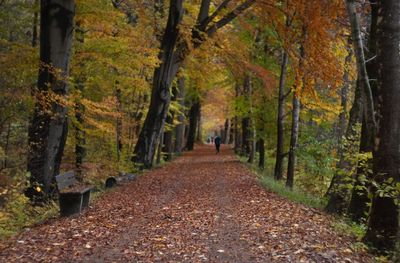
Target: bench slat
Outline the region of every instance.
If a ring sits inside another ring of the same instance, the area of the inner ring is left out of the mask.
[[[69,187],[77,183],[76,182],[75,176],[73,171],[70,171],[63,174],[57,175],[56,178],[57,185],[59,190]]]
[[[80,195],[92,190],[94,187],[89,186],[91,187],[86,187],[81,189],[73,190],[62,192],[60,192],[60,195]]]

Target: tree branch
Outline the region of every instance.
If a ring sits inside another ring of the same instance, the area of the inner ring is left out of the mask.
[[[200,25],[202,25],[204,20],[205,21],[208,18],[210,5],[211,1],[212,0],[202,0],[197,20],[197,23]]]
[[[205,29],[208,25],[209,23],[213,21],[220,12],[227,7],[227,6],[231,0],[224,0],[218,7],[214,12],[203,21],[202,20],[202,25],[204,28]]]
[[[255,3],[255,0],[247,0],[229,13],[214,24],[208,28],[205,32],[209,37],[213,35],[218,29],[223,27],[229,23],[237,17],[237,16],[250,7]]]

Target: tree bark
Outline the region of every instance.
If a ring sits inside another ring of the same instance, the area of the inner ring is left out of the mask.
[[[6,140],[4,148],[4,160],[2,166],[3,169],[7,168],[8,164],[9,144],[10,145],[11,127],[11,120],[8,124],[6,136]]]
[[[258,166],[261,170],[264,170],[265,164],[265,143],[264,139],[260,138],[258,142],[259,157],[259,161]]]
[[[283,51],[282,58],[280,78],[279,85],[278,106],[277,127],[277,139],[276,158],[274,174],[275,179],[278,180],[282,179],[283,175],[283,162],[285,154],[284,151],[284,126],[285,104],[285,85],[287,68],[288,60],[288,55],[286,51]]]
[[[360,81],[357,81],[353,104],[349,114],[349,118],[347,128],[343,121],[345,121],[346,111],[345,105],[347,104],[346,98],[343,98],[347,88],[345,86],[349,86],[348,77],[348,71],[346,71],[344,77],[344,86],[341,91],[342,95],[342,111],[339,117],[339,142],[338,140],[339,147],[338,152],[339,160],[336,166],[337,170],[332,180],[327,194],[329,197],[326,209],[327,212],[335,214],[341,214],[345,213],[349,203],[350,195],[350,189],[346,185],[350,183],[351,178],[350,173],[352,164],[345,158],[345,153],[348,155],[354,155],[358,153],[357,145],[358,147],[359,136],[357,136],[356,128],[356,124],[362,120],[362,99]],[[344,149],[341,130],[346,129],[344,137],[348,144]],[[345,62],[351,63],[351,56],[350,52]]]
[[[233,144],[235,140],[235,134],[234,125],[231,124],[235,122],[234,118],[231,119],[230,120],[229,126],[230,126],[228,145],[229,144]]]
[[[197,127],[196,136],[196,142],[198,143],[202,143],[202,132],[201,115],[201,105],[200,103],[200,107],[198,111]]]
[[[163,136],[164,138],[163,143],[164,143],[162,151],[165,153],[164,159],[165,161],[169,161],[172,160],[173,144],[173,135],[172,130],[167,130],[169,131],[165,131]],[[166,123],[170,126],[174,125],[173,124],[174,116],[172,113],[172,115],[167,117]]]
[[[179,155],[182,151],[182,147],[183,149],[184,141],[185,123],[185,116],[183,112],[185,102],[184,101],[184,96],[185,98],[184,91],[184,77],[179,77],[178,80],[178,88],[177,99],[181,107],[181,111],[177,117],[177,119],[179,123],[176,127],[176,133],[175,138],[176,136],[175,145],[175,152]]]
[[[361,165],[361,161],[358,165],[354,186],[352,191],[350,203],[348,209],[348,213],[353,221],[360,222],[365,219],[368,213],[370,200],[368,188],[370,187],[369,181],[372,180],[371,176],[368,171],[373,166],[371,158],[366,164]],[[376,64],[373,58],[376,56],[377,50],[376,41],[377,43],[377,30],[378,6],[375,0],[370,2],[371,10],[371,21],[368,45],[368,53],[370,57],[370,63],[366,65],[368,76],[372,79],[370,86],[372,92],[375,115],[380,116],[377,114],[378,104],[378,89],[376,80],[378,76],[377,62]],[[362,122],[360,145],[359,152],[363,154],[368,153],[373,153],[375,146],[375,130],[371,129],[368,123],[365,112]],[[360,180],[366,176],[367,180]],[[368,106],[364,106],[365,109]]]
[[[350,22],[351,26],[351,34],[353,41],[355,55],[357,63],[357,68],[361,83],[365,105],[364,110],[364,114],[368,129],[372,132],[371,136],[373,137],[376,130],[376,125],[374,104],[372,91],[370,86],[369,79],[366,67],[364,50],[364,46],[362,40],[360,27],[359,16],[357,12],[356,4],[356,0],[346,0],[346,7]]]
[[[27,169],[31,176],[30,179],[31,186],[26,193],[33,202],[43,202],[54,195],[56,188],[54,183],[55,177],[59,172],[60,165],[67,135],[67,119],[66,115],[67,111],[66,107],[63,103],[52,99],[50,113],[47,111],[43,102],[43,98],[53,93],[63,98],[67,95],[68,87],[66,79],[69,74],[69,61],[71,54],[71,48],[73,37],[73,33],[75,9],[75,2],[72,0],[68,1],[56,0],[41,0],[40,21],[40,58],[41,66],[39,71],[37,91],[35,93],[36,100],[34,113],[30,123],[28,138],[29,146]],[[59,70],[61,74],[56,74],[54,70]]]
[[[228,117],[225,122],[225,132],[224,130],[225,135],[225,139],[223,143],[225,144],[229,144],[229,142],[231,135],[230,133],[231,129],[230,119]]]
[[[288,162],[287,177],[286,186],[290,188],[293,188],[294,178],[296,159],[296,151],[298,143],[299,120],[300,112],[300,101],[297,94],[296,95],[296,91],[294,91],[293,94],[293,99],[292,106],[293,104],[292,115],[292,123],[291,134],[290,147],[288,157]]]
[[[294,177],[296,161],[296,152],[298,144],[299,128],[300,108],[299,89],[304,87],[294,87],[293,93],[292,108],[292,118],[291,137],[288,156],[288,163],[287,174],[286,187],[293,188],[294,181]],[[303,44],[307,35],[306,27],[303,26],[302,42],[300,46],[299,68],[301,72],[303,69],[303,65],[305,56],[305,52]],[[304,74],[302,77],[303,86],[305,82]],[[296,76],[299,78],[301,76]]]
[[[38,32],[39,8],[39,0],[35,0],[33,5],[34,11],[33,18],[32,35],[31,45],[32,47],[36,47],[37,46]]]
[[[250,118],[248,112],[242,119],[242,144],[241,155],[244,156],[249,156],[250,154],[250,130],[249,132],[250,124]],[[250,86],[251,85],[249,76],[246,76],[243,83],[243,96],[245,96],[245,100],[249,100],[249,96]]]
[[[170,98],[170,86],[180,65],[181,61],[173,61],[174,53],[179,34],[179,26],[184,12],[182,4],[183,0],[170,0],[169,15],[166,28],[161,45],[159,58],[161,62],[160,66],[155,70],[153,80],[152,94],[149,109],[135,148],[133,161],[138,164],[143,165],[143,168],[151,168],[155,152],[155,148],[160,136],[161,130],[163,129],[169,108]]]
[[[381,187],[385,184],[394,187],[400,180],[400,102],[400,55],[399,51],[400,35],[400,2],[397,0],[384,0],[378,1],[379,5],[378,24],[378,65],[379,69],[378,82],[382,101],[380,113],[382,117],[379,127],[379,132],[377,137],[378,147],[374,157],[374,176],[376,181]],[[399,236],[400,227],[399,224],[399,207],[396,203],[396,198],[398,202],[398,192],[391,196],[380,195],[374,188],[367,233],[365,239],[369,242],[376,248],[381,250],[394,250]]]
[[[249,94],[248,96],[250,109],[249,109],[250,133],[251,137],[250,142],[249,141],[250,147],[248,163],[254,163],[255,156],[256,152],[256,133],[255,122],[253,114],[252,94],[253,92],[252,85],[250,81],[249,90]]]
[[[235,136],[234,141],[234,151],[237,155],[238,154],[240,153],[241,145],[241,139],[240,141],[241,136],[239,128],[239,119],[237,115],[238,115],[238,109],[236,105],[235,109],[234,124],[234,132]],[[235,88],[235,98],[237,99],[239,96],[240,91],[240,87],[238,83],[236,83]]]
[[[152,160],[154,156],[155,148],[161,130],[164,125],[170,101],[169,88],[173,78],[175,77],[183,61],[190,51],[188,42],[183,37],[178,40],[179,32],[179,26],[183,13],[182,0],[170,0],[169,17],[161,46],[160,57],[161,64],[155,71],[153,81],[152,95],[149,109],[137,143],[135,148],[133,161],[145,168],[151,167]],[[255,0],[248,0],[240,4],[235,8],[210,26],[209,24],[226,6],[219,8],[212,14],[204,19],[202,19],[209,8],[211,1],[207,0],[202,0],[198,21],[192,30],[192,37],[191,42],[196,49],[206,40],[205,36],[212,37],[216,31],[229,23],[254,4]]]
[[[79,96],[75,104],[75,122],[76,120],[75,127],[75,171],[78,181],[83,181],[83,174],[82,167],[84,159],[86,155],[86,146],[85,148],[86,140],[86,136],[84,128],[84,123],[85,107],[81,102],[82,96]],[[77,88],[81,93],[83,90],[83,80],[78,80]]]
[[[194,149],[194,145],[196,137],[196,132],[198,125],[198,119],[200,108],[200,103],[197,99],[192,105],[189,112],[189,127],[188,138],[186,147],[188,151],[190,151]]]
[[[175,112],[171,111],[168,115],[166,121],[168,127],[164,127],[169,129],[164,131],[163,140],[164,145],[163,146],[162,151],[165,153],[164,158],[165,161],[169,161],[172,160],[173,144],[173,124],[175,116]],[[177,95],[177,89],[175,86],[173,89],[173,94],[172,101],[176,101]]]
[[[121,158],[121,154],[123,145],[122,140],[122,117],[120,116],[118,116],[116,120],[116,145],[117,157],[117,161],[119,162]],[[117,105],[117,110],[118,114],[122,114],[122,105],[121,90],[118,86],[116,89],[116,93],[115,93]],[[115,84],[118,85],[118,83]]]
[[[157,149],[157,153],[156,164],[160,164],[161,163],[162,149],[164,142],[164,132],[162,132],[160,137],[159,140]]]
[[[75,126],[74,124],[75,132],[75,171],[77,180],[81,182],[83,181],[83,171],[82,167],[86,153],[86,146],[85,148],[86,140],[86,134],[84,128],[84,123],[85,107],[82,103],[85,81],[85,77],[83,73],[78,73],[76,86],[77,96],[74,104],[75,116]],[[78,43],[82,45],[84,42],[84,31],[80,25],[80,21],[77,21],[75,27],[75,38]],[[85,62],[80,60],[78,67],[83,67]]]

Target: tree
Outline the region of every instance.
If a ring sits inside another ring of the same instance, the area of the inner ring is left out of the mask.
[[[259,160],[258,167],[262,170],[264,169],[265,163],[265,142],[263,138],[260,138],[258,141]]]
[[[236,101],[235,109],[234,124],[234,150],[236,154],[239,154],[242,146],[241,135],[239,127],[238,107],[237,102]],[[237,100],[240,94],[240,86],[238,82],[235,85],[235,99]]]
[[[288,157],[288,165],[287,172],[286,187],[293,188],[295,168],[296,162],[296,152],[298,145],[299,128],[300,110],[300,89],[305,87],[300,86],[299,83],[300,76],[297,76],[298,79],[293,91],[292,110],[292,123],[291,130],[290,143]],[[302,42],[300,49],[299,67],[300,71],[304,70],[305,49],[304,46],[305,39],[307,35],[305,26],[303,25]],[[303,74],[302,81],[301,80],[303,86],[305,82],[305,78]]]
[[[179,39],[179,26],[182,19],[183,11],[182,0],[171,0],[170,4],[168,20],[161,45],[159,58],[161,62],[159,67],[154,70],[152,93],[149,109],[135,148],[133,161],[142,165],[146,168],[151,167],[155,151],[155,146],[158,140],[167,115],[170,101],[170,86],[180,67],[183,61],[190,51],[188,42],[184,38]],[[211,37],[221,28],[228,24],[240,14],[251,6],[256,0],[248,0],[242,3],[215,22],[213,20],[225,10],[230,0],[226,0],[209,16],[210,0],[202,0],[196,24],[192,29],[191,42],[195,48],[199,47],[205,40],[205,36]]]
[[[164,159],[165,161],[169,161],[172,160],[173,146],[173,125],[175,117],[175,111],[171,110],[170,111],[166,119],[166,125],[163,137],[163,145],[164,143],[162,150],[165,154]],[[175,86],[173,89],[173,94],[172,101],[176,101],[177,93],[177,89]]]
[[[201,107],[200,100],[199,98],[195,98],[189,111],[189,125],[188,138],[186,146],[187,150],[190,151],[194,149],[194,144],[196,140],[196,133],[198,126],[200,109]]]
[[[351,170],[351,165],[346,159],[346,153],[351,155],[351,149],[349,149],[359,138],[354,138],[356,135],[355,126],[360,117],[357,118],[357,115],[361,115],[361,105],[360,107],[361,100],[360,87],[357,82],[354,101],[350,114],[347,126],[346,120],[347,110],[347,99],[350,86],[349,74],[351,59],[352,61],[352,52],[350,48],[348,54],[345,60],[345,70],[343,78],[343,86],[340,91],[341,103],[342,108],[339,115],[338,132],[338,154],[339,160],[337,164],[337,170],[332,179],[331,184],[327,192],[329,198],[328,203],[325,209],[328,212],[338,214],[342,214],[346,211],[349,201],[350,190],[347,186],[350,178],[348,175],[349,170]]]
[[[378,148],[374,156],[374,177],[379,187],[374,189],[372,203],[367,232],[365,237],[367,241],[372,243],[373,246],[379,249],[394,250],[400,230],[399,223],[400,215],[399,217],[398,192],[393,194],[390,189],[399,185],[400,179],[399,173],[400,169],[400,104],[398,103],[400,99],[400,55],[399,51],[400,35],[400,2],[395,0],[378,1],[379,6],[378,21],[378,29],[377,56],[379,72],[378,79],[379,91],[382,101],[380,111],[382,118],[379,124],[379,128],[377,138],[378,144]]]
[[[350,203],[348,207],[348,212],[353,221],[359,222],[365,219],[369,211],[369,204],[370,200],[368,188],[370,187],[371,175],[368,171],[372,169],[372,156],[375,146],[375,138],[376,128],[372,130],[368,123],[368,119],[365,110],[369,107],[366,103],[365,95],[363,95],[364,111],[362,122],[360,144],[359,151],[361,156],[365,156],[364,160],[357,165],[357,170],[351,196]],[[377,36],[377,23],[378,7],[376,1],[370,1],[370,6],[371,10],[370,19],[371,20],[370,27],[368,45],[368,53],[365,54],[369,56],[368,62],[365,66],[368,77],[371,91],[374,107],[375,115],[379,116],[377,111],[378,107],[378,94],[376,81],[378,72],[377,65],[375,58],[377,54],[376,40]]]
[[[244,156],[249,156],[251,148],[250,147],[250,134],[251,136],[250,129],[250,120],[249,109],[247,108],[246,107],[245,111],[241,124],[242,124],[242,136],[241,143],[242,141],[241,155]],[[244,99],[246,103],[246,106],[250,99],[251,85],[250,76],[246,75],[243,81],[243,93]]]
[[[278,105],[277,128],[277,139],[276,158],[274,174],[275,179],[278,180],[282,179],[283,173],[283,161],[285,156],[284,149],[284,132],[285,100],[285,84],[287,68],[288,60],[288,55],[286,51],[283,51],[282,57],[280,77],[278,91],[279,89],[278,100]]]
[[[293,186],[294,180],[294,176],[296,160],[296,150],[298,142],[299,123],[300,111],[300,102],[297,91],[293,91],[293,96],[292,107],[293,105],[292,114],[292,120],[290,145],[288,157],[288,162],[287,177],[286,186],[290,188],[294,187]]]
[[[178,114],[177,119],[180,123],[176,126],[175,137],[175,153],[180,154],[182,150],[184,137],[185,127],[184,120],[185,122],[185,116],[183,112],[184,110],[184,106],[185,102],[184,101],[185,85],[185,81],[184,77],[179,77],[178,80],[177,100],[180,106],[180,111]]]
[[[68,89],[67,79],[69,74],[69,65],[73,35],[75,8],[75,3],[73,0],[69,1],[51,0],[41,0],[40,21],[40,67],[37,88],[34,93],[36,98],[34,114],[30,123],[29,132],[29,152],[27,169],[31,176],[30,177],[31,187],[27,190],[27,194],[33,201],[41,202],[53,195],[56,189],[54,185],[55,177],[59,172],[60,165],[67,136],[67,109],[62,100],[67,95]],[[46,102],[44,99],[50,96],[51,100]]]
[[[151,167],[157,144],[167,116],[170,100],[170,86],[172,82],[180,63],[173,63],[175,48],[178,40],[179,32],[179,28],[178,27],[182,19],[183,11],[182,0],[171,0],[170,4],[168,20],[164,35],[161,44],[159,58],[161,62],[159,67],[155,69],[153,79],[153,85],[150,103],[149,110],[142,128],[135,148],[133,160],[134,162],[143,164],[145,169]]]
[[[251,82],[249,84],[249,89],[248,93],[249,99],[249,113],[250,119],[249,117],[250,123],[250,128],[249,126],[250,131],[249,133],[251,137],[249,141],[250,148],[249,153],[248,163],[253,163],[255,158],[256,150],[256,144],[257,140],[256,135],[255,118],[253,112],[253,100],[252,96],[253,92],[253,86]]]
[[[348,184],[351,179],[352,174],[350,174],[355,164],[349,161],[348,156],[355,156],[358,152],[358,148],[360,137],[357,133],[357,123],[360,123],[362,119],[362,100],[360,84],[358,80],[357,82],[354,94],[354,101],[350,110],[348,122],[344,138],[341,142],[339,154],[339,160],[337,164],[337,171],[333,177],[329,188],[327,194],[329,197],[327,205],[325,208],[329,213],[342,214],[346,212],[349,204],[350,194],[350,190]]]

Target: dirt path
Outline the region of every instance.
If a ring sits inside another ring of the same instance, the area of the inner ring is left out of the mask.
[[[348,262],[371,262],[371,256],[364,253],[356,253],[352,251],[351,244],[354,240],[338,235],[329,227],[330,219],[319,211],[295,204],[266,191],[258,185],[255,176],[242,164],[238,162],[231,150],[223,147],[221,155],[216,155],[212,147],[202,146],[195,151],[188,153],[162,168],[148,172],[136,181],[105,194],[93,204],[91,208],[82,215],[68,218],[56,219],[29,230],[0,245],[0,262],[7,262],[143,262]]]

